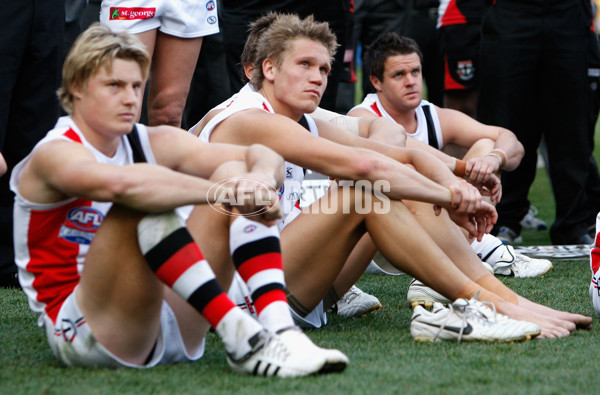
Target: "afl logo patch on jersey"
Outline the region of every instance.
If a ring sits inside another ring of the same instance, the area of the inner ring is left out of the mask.
[[[90,207],[79,207],[73,209],[69,211],[67,218],[70,224],[75,228],[82,230],[96,230],[100,225],[103,219],[103,215],[100,211]]]
[[[99,210],[89,207],[76,207],[69,211],[65,222],[62,226],[59,233],[59,237],[71,242],[79,244],[90,244],[94,236],[96,231],[102,223],[104,216]]]
[[[212,0],[211,0],[206,3],[206,9],[209,11],[211,11],[215,9],[215,2]]]

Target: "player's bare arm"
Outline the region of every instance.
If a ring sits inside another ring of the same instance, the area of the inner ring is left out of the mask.
[[[482,204],[481,197],[477,191],[466,183],[454,182],[451,190],[425,177],[409,167],[393,159],[368,149],[344,146],[325,139],[308,134],[306,130],[286,117],[266,113],[260,110],[247,110],[230,116],[214,129],[211,135],[211,141],[244,144],[256,142],[267,145],[283,156],[286,160],[304,167],[336,178],[358,180],[364,179],[374,182],[380,180],[389,180],[392,189],[385,194],[394,199],[408,199],[428,202],[452,211],[464,212],[484,218],[479,223],[494,224],[495,212],[492,208]],[[487,225],[483,228],[489,230]],[[471,226],[470,231],[475,232]]]
[[[489,171],[482,171],[480,166],[475,167],[473,162],[467,170],[467,175],[473,173],[473,177],[467,177],[468,181],[478,188],[483,195],[489,195],[492,201],[499,201],[501,194],[501,186],[500,181],[494,173],[493,166],[498,163],[493,156],[481,160],[490,163],[486,167]],[[406,147],[411,148],[416,148],[428,152],[444,163],[449,169],[454,170],[456,165],[456,159],[440,151],[409,136],[406,141]],[[353,116],[380,118],[371,112],[362,108],[357,108],[348,113]],[[446,131],[444,128],[444,138],[446,143]]]
[[[406,131],[403,126],[389,119],[380,117],[372,119],[367,119],[361,118],[359,121],[361,125],[366,124],[367,130],[366,135],[360,135],[363,137],[376,141],[393,145],[393,146],[404,147],[407,139]]]
[[[25,168],[22,179],[19,185],[20,193],[27,199],[37,203],[53,203],[72,197],[79,197],[92,200],[118,203],[131,208],[147,212],[160,212],[189,204],[201,204],[207,202],[207,193],[213,183],[204,179],[174,171],[164,166],[143,163],[127,166],[118,166],[98,163],[91,152],[79,143],[64,141],[53,141],[43,145],[34,153],[30,162]]]
[[[158,163],[177,171],[205,178],[209,178],[216,168],[226,161],[239,161],[244,162],[248,171],[238,176],[250,175],[254,178],[270,185],[276,190],[283,181],[283,158],[275,152],[265,146],[259,145],[244,146],[229,144],[208,144],[190,134],[176,128],[165,126],[160,127],[149,128],[150,141]]]
[[[327,122],[355,135],[377,141],[398,146],[404,146],[406,139],[406,132],[403,126],[391,120],[384,118],[358,118],[340,114],[318,107],[314,112],[310,114],[313,119]]]
[[[502,188],[500,180],[493,170],[472,179],[467,172],[466,163],[463,163],[464,169],[463,168],[464,173],[463,177],[477,188],[483,196],[489,196],[492,202],[497,202],[500,200],[502,193]],[[426,151],[440,160],[453,171],[455,171],[457,167],[458,159],[426,144],[410,136],[407,139],[406,147]],[[456,175],[462,176],[461,175],[455,172]]]
[[[437,159],[433,153],[421,151],[422,150],[404,148],[391,145],[384,142],[380,142],[355,136],[325,122],[320,121],[316,121],[321,136],[327,139],[343,145],[360,148],[366,148],[383,154],[401,163],[413,166],[419,173],[445,187],[455,184],[457,181],[453,174],[449,169],[450,166]]]
[[[509,171],[514,170],[519,164],[524,154],[524,149],[522,145],[510,130],[500,127],[483,124],[461,112],[455,110],[436,107],[444,137],[445,143],[453,143],[467,148],[472,146],[476,142],[481,139],[486,138],[494,141],[494,148],[503,151],[506,156],[502,161],[493,156],[482,157],[478,158],[488,160],[497,171],[501,169]]]

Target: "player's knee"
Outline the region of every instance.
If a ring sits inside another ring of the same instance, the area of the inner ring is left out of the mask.
[[[375,185],[368,181],[364,180],[353,182],[341,181],[337,189],[337,199],[338,205],[337,209],[349,214],[364,217],[368,215],[377,215],[390,213],[390,203],[389,199],[385,194],[386,189],[385,185]]]

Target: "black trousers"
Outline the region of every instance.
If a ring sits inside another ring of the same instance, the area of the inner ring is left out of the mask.
[[[507,226],[520,232],[520,221],[530,207],[527,197],[536,173],[537,151],[541,138],[545,137],[549,159],[549,172],[556,205],[556,217],[549,233],[554,244],[562,244],[585,232],[600,207],[593,207],[586,191],[593,165],[590,159],[593,149],[590,139],[592,96],[588,80],[589,48],[591,16],[580,0],[533,0],[526,2],[515,0],[499,0],[485,10],[483,21],[480,66],[481,87],[478,109],[478,118],[481,122],[506,127],[514,132],[525,148],[525,155],[518,169],[502,174],[503,198],[498,206],[499,220],[497,226]]]
[[[0,149],[6,160],[8,167],[8,172],[0,178],[0,276],[15,272],[12,236],[12,217],[13,195],[9,190],[8,182],[11,170],[53,126],[57,119],[58,105],[56,90],[59,86],[63,44],[63,33],[65,22],[65,9],[64,0],[25,0],[21,1],[1,0],[2,12],[0,16],[0,25],[2,29],[0,36],[0,103]]]

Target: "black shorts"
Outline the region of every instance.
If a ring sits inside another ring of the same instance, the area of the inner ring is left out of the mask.
[[[457,24],[440,27],[441,39],[441,43],[444,59],[444,87],[446,91],[451,90],[472,90],[478,88],[478,77],[477,73],[478,59],[481,37],[481,25],[477,24]]]

